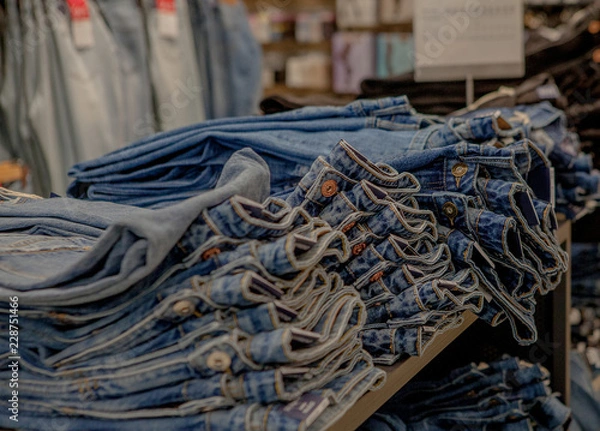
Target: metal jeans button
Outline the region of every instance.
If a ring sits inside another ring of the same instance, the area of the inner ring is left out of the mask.
[[[207,364],[209,368],[215,371],[223,372],[229,369],[231,364],[231,360],[230,356],[226,353],[222,351],[213,351],[209,356],[207,360]]]
[[[328,180],[323,183],[323,184],[321,188],[322,195],[327,198],[331,197],[337,193],[338,187],[337,182],[334,180]]]
[[[202,253],[201,257],[203,260],[207,260],[216,255],[220,254],[221,252],[221,250],[217,248],[211,248]]]
[[[183,300],[175,303],[173,307],[173,311],[179,316],[182,317],[186,317],[192,315],[195,309],[195,306],[191,301],[187,300]]]

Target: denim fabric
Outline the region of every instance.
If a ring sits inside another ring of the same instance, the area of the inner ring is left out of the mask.
[[[261,94],[262,54],[261,47],[254,38],[248,22],[247,11],[243,1],[236,1],[232,2],[212,2],[217,16],[219,39],[223,44],[221,51],[218,45],[209,47],[217,52],[219,56],[226,52],[225,65],[225,70],[216,70],[210,79],[211,84],[219,85],[223,78],[223,74],[227,78],[224,86],[227,94],[226,105],[227,109],[223,112],[214,112],[214,118],[249,115],[257,112],[259,99]]]
[[[175,0],[175,10],[177,30],[175,37],[160,34],[158,25],[159,13],[154,2],[150,0],[145,0],[141,2],[145,17],[146,32],[149,45],[149,58],[150,76],[154,96],[158,130],[164,131],[186,126],[206,119],[204,99],[202,94],[203,84],[200,80],[200,75],[194,47],[193,32],[188,14],[187,0]],[[153,118],[140,118],[138,126],[147,135],[152,134]]]
[[[16,256],[9,254],[4,255],[3,285],[1,290],[6,298],[18,293],[22,306],[37,304],[49,305],[54,304],[64,305],[89,302],[110,296],[124,291],[158,267],[166,258],[181,259],[174,246],[201,211],[236,194],[244,195],[259,201],[265,198],[268,193],[268,185],[263,182],[269,177],[265,164],[252,151],[241,151],[230,160],[216,189],[167,210],[152,212],[146,217],[140,217],[111,225],[88,253],[81,249],[73,250],[71,257],[79,255],[79,260],[70,260],[65,252],[58,249],[53,253],[51,248],[42,248],[36,244],[22,245],[34,254]],[[67,258],[73,263],[67,269],[61,269]],[[99,271],[97,266],[99,262],[106,265]],[[45,250],[44,258],[40,259],[40,250]],[[36,266],[35,274],[31,273],[32,266]],[[5,244],[16,241],[12,239],[4,241]],[[66,238],[67,243],[72,243],[72,239]],[[27,274],[21,272],[27,267]]]
[[[380,409],[378,416],[392,420],[401,420],[409,430],[488,429],[524,430],[539,429],[559,429],[567,423],[571,411],[559,401],[549,388],[549,372],[541,366],[530,364],[513,357],[506,356],[499,360],[488,364],[483,363],[479,365],[472,364],[448,371],[447,375],[439,380],[426,380],[425,376],[408,383]]]
[[[587,363],[584,356],[579,353],[572,351],[570,355],[571,377],[571,383],[573,402],[571,403],[573,411],[573,417],[582,430],[587,431],[591,431],[600,421],[600,397],[591,384],[593,376]]]
[[[82,236],[90,238],[99,238],[111,224],[128,217],[135,217],[139,215],[150,214],[151,210],[104,202],[84,202],[79,200],[63,198],[42,199],[0,190],[0,203],[7,199],[19,205],[0,205],[0,232],[36,235],[59,236]]]
[[[566,257],[554,238],[555,220],[550,205],[534,198],[527,180],[542,189],[548,185],[535,176],[548,167],[548,160],[528,141],[503,148],[480,146],[466,143],[412,154],[387,164],[374,164],[343,141],[327,158],[319,157],[298,186],[287,198],[288,203],[302,206],[310,213],[324,218],[347,235],[352,249],[351,259],[339,270],[342,277],[361,291],[361,296],[369,308],[377,307],[372,313],[373,322],[386,322],[385,315],[390,316],[395,328],[411,322],[426,322],[427,308],[411,316],[403,314],[399,322],[393,320],[399,294],[430,281],[429,273],[445,279],[445,271],[452,273],[455,267],[475,272],[488,301],[484,306],[479,298],[470,298],[483,319],[495,326],[508,317],[515,336],[521,343],[532,343],[537,337],[533,315],[535,308],[534,294],[538,291],[546,293],[555,287],[560,273],[565,269]],[[407,187],[406,180],[410,178],[398,173],[397,166],[410,171],[420,181],[421,187]],[[435,244],[439,240],[448,250],[444,259]]]
[[[153,417],[152,411],[142,410],[137,417],[146,417],[146,419],[136,419],[135,413],[127,420],[112,419],[109,414],[99,415],[95,418],[78,416],[82,412],[74,411],[66,416],[59,415],[56,409],[46,408],[44,412],[26,412],[21,417],[26,429],[38,429],[43,424],[54,423],[67,430],[77,430],[82,429],[91,430],[112,429],[116,428],[133,430],[141,428],[153,430],[187,430],[191,427],[195,429],[227,430],[238,429],[242,430],[293,431],[305,429],[305,425],[297,418],[287,413],[286,404],[276,404],[266,407],[255,404],[242,404],[229,409],[199,414],[193,406],[179,410],[171,408],[170,417]],[[382,384],[386,380],[383,371],[374,369],[368,360],[364,360],[352,372],[329,383],[322,390],[309,392],[309,394],[328,399],[330,405],[318,418],[311,429],[324,429],[331,425],[349,409],[365,392]],[[149,415],[153,420],[148,420]]]
[[[150,78],[147,66],[148,62],[148,50],[142,13],[136,1],[130,0],[123,1],[107,0],[96,0],[96,4],[116,42],[120,68],[120,83],[119,96],[120,110],[113,112],[118,115],[120,126],[120,141],[122,145],[155,132],[154,128],[143,122],[152,117],[152,98]]]
[[[79,367],[53,373],[53,377],[58,377],[69,372],[73,377],[51,378],[39,377],[27,372],[23,373],[22,395],[42,399],[52,392],[63,400],[85,400],[114,398],[158,388],[165,384],[173,384],[195,378],[208,378],[227,370],[236,375],[243,373],[261,370],[265,365],[288,364],[292,366],[310,366],[313,376],[327,372],[332,365],[338,367],[351,357],[339,361],[340,350],[344,352],[355,338],[357,330],[361,325],[361,304],[350,295],[340,297],[325,314],[321,316],[315,329],[321,340],[307,344],[299,339],[295,328],[281,329],[249,336],[234,330],[219,337],[220,330],[214,330],[211,339],[203,341],[210,332],[194,334],[195,341],[184,340],[171,348],[159,349],[147,354],[133,360],[124,360],[117,354],[105,355],[104,360],[109,368],[81,363]],[[211,359],[218,354],[226,355],[231,365],[225,369]],[[97,383],[87,391],[76,391],[90,377]]]
[[[446,330],[458,327],[462,322],[461,313],[454,314],[445,312],[441,313],[425,325],[416,326],[415,328],[396,328],[374,329],[366,329],[361,332],[361,337],[365,350],[371,354],[374,358],[375,363],[386,365],[394,364],[402,355],[421,356],[435,337]]]

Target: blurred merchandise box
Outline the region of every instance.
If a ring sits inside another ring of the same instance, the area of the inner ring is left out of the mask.
[[[306,88],[322,90],[330,90],[331,86],[331,60],[329,56],[322,53],[312,53],[288,58],[286,64],[286,85],[291,88]]]
[[[332,44],[333,68],[333,88],[336,93],[349,93],[356,94],[360,93],[360,85],[362,80],[375,76],[375,43],[376,39],[374,33],[362,32],[338,32],[333,35]]]
[[[378,24],[378,0],[336,0],[336,9],[337,25],[339,28],[360,27],[371,27]]]
[[[382,24],[399,24],[412,22],[414,14],[414,0],[380,0],[380,19]]]
[[[295,33],[296,41],[302,43],[318,43],[330,39],[333,33],[335,25],[335,14],[331,11],[317,11],[315,12],[301,12],[297,14],[296,18]]]
[[[411,33],[382,33],[377,36],[377,76],[381,78],[386,78],[403,74],[414,70],[414,40]]]

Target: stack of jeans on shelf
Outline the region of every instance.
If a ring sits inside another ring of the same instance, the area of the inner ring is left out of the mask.
[[[163,206],[210,187],[221,168],[221,158],[245,144],[264,156],[271,169],[271,189],[281,197],[287,197],[292,206],[303,205],[302,191],[311,187],[322,167],[321,159],[311,168],[312,161],[334,146],[334,137],[345,136],[363,155],[345,156],[345,164],[367,158],[376,163],[388,161],[380,170],[414,173],[421,185],[421,191],[404,205],[431,211],[428,216],[418,212],[417,218],[424,218],[437,229],[426,228],[417,253],[432,252],[428,259],[444,259],[449,250],[454,267],[448,267],[448,273],[469,269],[477,273],[477,282],[489,298],[481,317],[495,325],[508,317],[518,341],[534,342],[537,336],[533,319],[536,292],[546,293],[556,286],[566,268],[566,254],[561,251],[553,233],[557,226],[551,204],[550,171],[548,161],[539,149],[528,140],[516,141],[523,133],[495,114],[469,119],[456,118],[442,124],[439,119],[417,114],[404,97],[352,103],[344,107],[308,108],[271,116],[215,121],[157,136],[91,162],[76,166],[72,171],[78,179],[69,187],[73,196],[93,200],[103,199],[145,206]],[[331,155],[334,161],[339,153],[350,151],[342,144]],[[432,247],[436,241],[446,245],[447,249]],[[335,186],[328,196],[332,199],[339,189]],[[297,191],[292,189],[307,172]],[[388,192],[384,183],[382,192],[369,192],[384,195]],[[393,231],[378,235],[385,240]],[[368,241],[361,247],[365,249],[373,242]]]
[[[549,372],[539,365],[534,365],[506,356],[496,362],[469,365],[451,371],[441,380],[418,380],[410,382],[373,416],[361,426],[361,430],[411,431],[486,430],[529,431],[534,429],[559,431],[568,424],[571,414],[570,409],[563,405],[549,387]]]
[[[287,200],[293,206],[299,206],[346,235],[351,249],[351,258],[336,268],[342,279],[359,291],[367,307],[366,322],[361,334],[363,345],[377,363],[392,364],[402,355],[421,355],[436,335],[462,322],[461,314],[467,310],[481,312],[484,300],[476,274],[471,269],[455,270],[449,245],[437,242],[438,232],[435,215],[430,211],[419,209],[415,197],[421,189],[411,174],[395,172],[392,168],[373,164],[342,140],[327,158],[320,157]]]
[[[374,367],[370,356],[363,350],[358,336],[367,315],[359,293],[329,269],[346,260],[350,252],[346,236],[300,208],[292,208],[283,201],[272,198],[258,204],[268,193],[268,172],[264,163],[248,150],[242,150],[226,165],[218,188],[170,209],[132,214],[127,221],[112,224],[99,240],[76,234],[78,220],[56,234],[2,233],[2,290],[6,297],[18,297],[21,332],[19,347],[19,428],[39,430],[52,423],[64,430],[144,429],[153,430],[205,429],[298,430],[310,425],[321,430],[346,411],[360,396],[384,382],[385,374]],[[68,208],[70,199],[18,201],[7,199],[6,211],[24,212],[53,201]],[[10,378],[10,353],[5,351],[1,359],[4,377]],[[4,428],[13,425],[6,415],[0,422]],[[69,262],[67,270],[58,267],[58,261]],[[10,387],[0,390],[10,399]],[[24,268],[38,266],[24,275]],[[304,403],[313,403],[308,411]]]
[[[326,427],[368,390],[377,387],[385,377],[372,364],[392,364],[404,355],[421,355],[437,335],[460,324],[467,310],[494,326],[507,319],[520,344],[536,342],[535,295],[554,290],[566,268],[566,255],[555,240],[556,221],[550,199],[549,162],[543,152],[498,114],[444,121],[416,113],[404,98],[357,102],[341,108],[308,108],[275,116],[214,121],[159,135],[75,168],[79,179],[71,187],[84,199],[57,198],[42,200],[3,193],[0,208],[0,292],[3,298],[18,296],[21,324],[29,329],[20,342],[22,417],[33,430],[50,420],[64,421],[66,429],[108,429],[120,419],[131,429],[182,429],[209,424],[210,429],[238,429],[244,421],[246,429],[282,430]],[[92,202],[100,196],[113,202]]]
[[[420,355],[438,333],[461,323],[461,313],[469,309],[494,326],[508,318],[516,339],[525,344],[535,342],[537,335],[534,318],[536,292],[544,294],[555,288],[566,267],[566,254],[560,249],[553,234],[555,220],[550,205],[536,198],[524,178],[528,179],[538,187],[542,184],[537,174],[544,171],[546,160],[530,143],[525,142],[502,148],[465,143],[438,149],[416,151],[386,164],[374,164],[343,141],[327,158],[319,157],[297,188],[287,198],[292,206],[300,205],[312,215],[318,216],[347,235],[352,251],[350,260],[337,269],[342,277],[360,291],[368,309],[366,326],[362,334],[364,346],[380,363],[393,363],[403,354]],[[409,172],[420,182],[420,188],[407,191],[406,176],[398,172]],[[467,130],[476,130],[477,120],[463,124]],[[493,116],[483,121],[498,121]]]
[[[475,110],[467,113],[459,112],[463,117],[470,118],[497,112],[509,122],[514,132],[513,136],[505,134],[502,140],[529,138],[548,157],[555,171],[555,179],[556,189],[555,194],[557,210],[570,218],[574,218],[585,208],[588,202],[595,206],[595,202],[600,198],[600,172],[593,168],[592,155],[581,153],[581,144],[577,134],[567,130],[567,119],[564,112],[555,108],[548,102],[543,102],[538,104],[526,105],[521,105],[509,108],[490,108]]]

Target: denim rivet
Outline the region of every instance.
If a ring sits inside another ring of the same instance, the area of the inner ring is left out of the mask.
[[[370,282],[375,282],[379,280],[383,277],[384,273],[383,271],[380,271],[376,273],[370,278]]]
[[[334,180],[328,180],[323,183],[321,190],[323,196],[327,198],[332,196],[336,194],[338,189],[337,182]]]
[[[231,360],[230,356],[226,353],[222,351],[215,351],[208,356],[207,363],[208,367],[215,371],[223,372],[228,370],[231,364]]]
[[[221,252],[221,250],[217,248],[211,248],[202,253],[201,259],[202,258],[203,260],[207,260],[216,255],[220,254]]]
[[[193,312],[195,308],[194,304],[191,302],[187,300],[183,300],[175,303],[173,307],[174,312],[179,316],[183,317],[190,316]]]
[[[356,222],[351,222],[343,227],[342,230],[343,233],[346,233],[352,229],[356,224]]]
[[[461,162],[454,165],[451,170],[453,175],[457,178],[461,178],[468,173],[468,165],[465,165],[467,164]]]
[[[367,244],[363,243],[362,243],[355,245],[352,249],[352,251],[353,255],[357,256],[361,254],[367,247]]]

